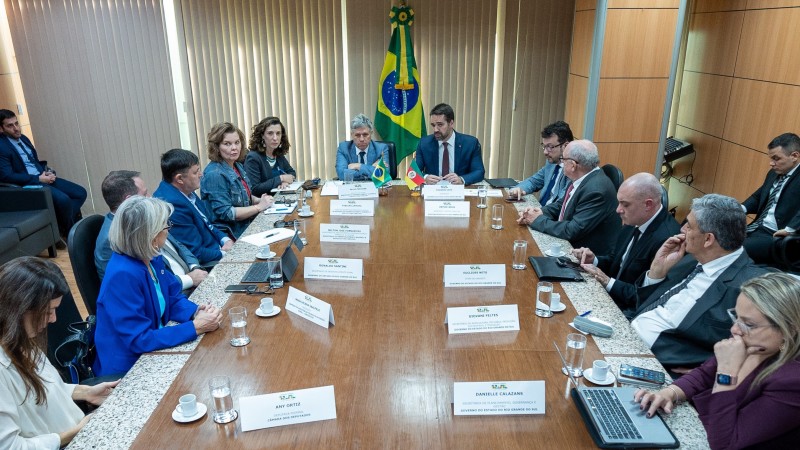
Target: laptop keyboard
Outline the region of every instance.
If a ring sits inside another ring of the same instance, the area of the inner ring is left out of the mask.
[[[619,399],[611,390],[593,389],[590,394],[586,392],[585,399],[590,408],[596,410],[595,418],[599,423],[602,432],[608,437],[614,439],[641,439],[642,437],[633,423]]]
[[[271,273],[271,268],[269,262],[254,262],[244,276],[241,281],[243,283],[264,283],[269,281],[269,277]]]

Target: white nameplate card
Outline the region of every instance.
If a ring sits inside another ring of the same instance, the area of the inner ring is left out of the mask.
[[[449,334],[481,333],[486,332],[511,331],[520,331],[518,311],[518,306],[514,304],[512,305],[494,305],[488,306],[454,307],[448,308],[446,313],[445,322],[448,326]]]
[[[479,382],[454,382],[454,415],[516,415],[545,414],[545,381],[541,380],[531,381]]]
[[[435,185],[424,185],[423,187],[422,194],[425,200],[464,200],[465,194],[464,187],[463,185],[443,184],[439,184]]]
[[[311,279],[343,280],[350,281],[361,281],[363,277],[363,259],[334,258],[314,257],[306,257],[304,260],[304,279]]]
[[[331,200],[330,205],[330,216],[366,216],[370,217],[374,215],[375,202],[371,200]]]
[[[340,200],[353,199],[378,198],[378,191],[373,182],[356,182],[354,183],[346,183],[338,187],[338,195]]]
[[[334,390],[334,386],[328,386],[239,398],[242,431],[249,431],[266,428],[325,420],[336,419],[336,410]]]
[[[469,201],[429,201],[425,200],[425,217],[446,217],[469,218],[470,210],[470,205]]]
[[[338,196],[338,187],[344,182],[340,181],[326,181],[322,187],[320,194],[322,196]]]
[[[370,243],[370,225],[348,224],[332,224],[322,223],[320,226],[320,242],[327,242],[350,243]]]
[[[444,265],[444,283],[445,287],[504,287],[506,284],[506,266],[503,264],[475,264],[471,265]]]
[[[329,324],[335,324],[334,316],[331,305],[317,298],[295,288],[290,286],[289,289],[286,304],[286,310],[294,313],[325,328],[329,328]]]

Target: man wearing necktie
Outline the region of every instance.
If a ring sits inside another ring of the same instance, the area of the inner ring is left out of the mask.
[[[430,112],[430,124],[434,134],[423,137],[419,142],[416,151],[416,163],[424,175],[425,184],[436,184],[444,181],[451,184],[463,184],[468,185],[478,183],[484,179],[485,170],[481,154],[481,144],[476,137],[454,131],[454,124],[455,116],[452,106],[443,103],[435,106]]]
[[[768,146],[769,163],[771,168],[761,186],[747,199],[743,202],[742,207],[747,214],[755,214],[755,218],[747,229],[747,237],[744,244],[746,250],[756,263],[770,264],[774,262],[770,250],[776,238],[794,234],[800,229],[800,181],[796,181],[800,174],[797,169],[800,158],[800,137],[793,133],[785,133],[771,140]]]
[[[3,135],[0,139],[0,182],[10,183],[22,186],[35,185],[43,186],[51,191],[52,198],[61,237],[66,238],[72,226],[80,216],[80,210],[87,197],[87,193],[85,189],[77,184],[62,178],[58,178],[53,171],[38,159],[38,154],[31,141],[21,133],[21,127],[14,112],[6,109],[0,109],[0,117]]]
[[[372,121],[365,114],[358,114],[351,121],[351,140],[342,142],[337,147],[336,167],[337,175],[340,180],[345,180],[346,175],[352,175],[355,181],[366,181],[370,180],[378,161],[383,158],[386,167],[389,167],[389,147],[384,143],[372,141],[372,135],[374,128]]]
[[[539,202],[543,207],[563,198],[568,185],[572,181],[563,174],[563,165],[560,161],[564,147],[570,142],[574,140],[573,134],[568,124],[563,121],[557,121],[545,127],[541,133],[541,148],[546,159],[545,165],[533,175],[509,190],[509,197],[516,197],[541,191]]]

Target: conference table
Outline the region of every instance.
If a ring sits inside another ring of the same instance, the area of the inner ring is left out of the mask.
[[[547,319],[534,315],[537,277],[530,264],[523,270],[511,270],[513,240],[528,240],[528,256],[538,255],[553,242],[569,244],[516,224],[517,210],[525,205],[504,203],[503,198],[490,198],[488,209],[477,209],[477,199],[469,195],[469,218],[426,218],[424,197],[412,197],[406,185],[395,185],[386,196],[377,197],[372,218],[330,215],[330,199],[317,192],[307,201],[316,215],[307,219],[307,246],[298,254],[299,266],[292,280],[272,295],[225,294],[224,286],[238,283],[255,257],[257,247],[240,240],[189,298],[228,309],[237,306],[247,307],[249,344],[243,347],[230,346],[230,326],[226,316],[220,329],[179,347],[144,355],[68,448],[308,448],[572,448],[595,448],[573,401],[568,397],[569,381],[561,372],[561,362],[552,342],[563,350],[573,317],[586,311],[615,325],[615,335],[606,339],[588,337],[583,367],[590,367],[593,360],[606,359],[615,373],[622,362],[663,370],[604,291],[594,280],[555,284],[567,309]],[[219,374],[230,377],[235,408],[242,397],[328,386],[335,387],[336,419],[242,432],[241,419],[220,426],[208,414],[193,423],[176,423],[171,416],[180,396],[194,392],[201,403],[212,406],[207,381]],[[542,379],[545,383],[545,414],[480,416],[454,416],[454,382],[504,382]],[[517,305],[520,331],[462,334],[449,334],[445,318],[448,307]],[[501,264],[506,266],[506,287],[471,288],[443,286],[444,266],[456,264]],[[340,281],[303,279],[305,257],[352,258],[363,260],[363,281]],[[336,322],[327,329],[285,309],[289,286],[329,303]],[[665,419],[685,448],[707,448],[705,434],[694,410],[686,404]],[[370,244],[319,242],[322,223],[369,225]],[[268,296],[283,310],[275,317],[261,318],[254,314],[261,298]],[[258,215],[243,237],[270,229],[277,215]],[[492,205],[504,204],[503,230],[490,228]],[[288,240],[271,245],[280,255]],[[297,212],[284,217],[295,220]]]

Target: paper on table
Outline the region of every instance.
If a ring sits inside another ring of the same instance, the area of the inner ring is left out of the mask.
[[[292,192],[297,190],[301,187],[304,182],[302,181],[295,181],[285,188],[275,188],[270,191],[273,192],[285,192],[290,191]]]
[[[287,206],[285,203],[274,203],[271,207],[264,211],[264,214],[277,214],[281,213],[286,214],[293,212],[297,205],[296,201]]]
[[[320,196],[338,196],[338,186],[344,183],[341,181],[328,181],[323,185]]]
[[[282,228],[277,229],[272,229],[259,233],[240,238],[239,240],[253,245],[260,246],[291,238],[295,233],[294,229]]]
[[[488,197],[496,197],[501,198],[503,197],[501,189],[488,189],[487,194]],[[465,197],[477,197],[478,193],[478,189],[464,189]]]

